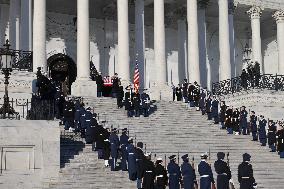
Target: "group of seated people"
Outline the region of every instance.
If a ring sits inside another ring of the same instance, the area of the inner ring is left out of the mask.
[[[271,152],[278,152],[281,158],[284,158],[284,125],[283,121],[276,121],[265,119],[266,118],[262,115],[257,116],[255,111],[247,111],[245,106],[240,107],[227,106],[224,101],[220,100],[214,95],[212,96],[209,91],[200,87],[196,82],[192,86],[185,78],[183,86],[177,91],[181,90],[180,94],[183,96],[178,98],[178,100],[182,100],[186,103],[188,103],[190,107],[196,107],[196,111],[201,111],[203,115],[207,114],[209,120],[214,120],[214,124],[220,124],[220,129],[227,129],[228,134],[242,135],[252,135],[252,140],[260,142],[262,146],[266,146],[268,142],[268,144],[271,149]]]

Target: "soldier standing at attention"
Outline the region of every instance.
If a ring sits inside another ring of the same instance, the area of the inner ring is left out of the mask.
[[[257,120],[257,116],[256,118],[255,113],[254,111],[251,111],[250,121],[251,129],[252,133],[253,141],[257,141],[258,139],[257,132],[258,128],[257,127],[257,122],[256,124]]]
[[[283,122],[281,122],[280,125],[281,127],[277,132],[278,141],[277,150],[279,152],[280,158],[284,158],[284,131]]]
[[[129,138],[127,148],[126,148],[128,155],[127,159],[128,161],[128,169],[129,179],[133,181],[135,181],[137,178],[136,160],[135,155],[135,148],[133,144],[133,138]]]
[[[216,96],[213,97],[212,106],[212,116],[214,120],[214,124],[218,124],[219,123],[218,114],[219,101],[217,100]]]
[[[226,115],[226,111],[227,107],[224,100],[223,102],[222,100],[222,104],[220,108],[220,115],[221,129],[225,129],[226,127],[225,128]]]
[[[111,171],[115,171],[116,170],[116,166],[118,155],[118,151],[120,144],[119,139],[117,135],[117,129],[115,128],[113,128],[110,136],[109,139],[111,147],[111,155],[112,159],[111,164]]]
[[[259,126],[259,130],[258,128],[259,134],[259,140],[261,144],[261,146],[266,146],[267,141],[266,128],[267,121],[265,120],[263,115],[260,115]]]
[[[127,151],[126,149],[128,144],[128,140],[129,138],[127,134],[127,128],[124,128],[122,131],[122,135],[120,136],[121,152],[122,153],[121,166],[122,171],[127,171]]]
[[[166,189],[166,187],[168,179],[167,172],[163,165],[162,166],[163,161],[162,158],[157,158],[156,163],[155,174],[156,172],[156,189]]]
[[[177,101],[181,101],[182,99],[182,89],[180,84],[179,83],[177,88],[176,86],[176,91]]]
[[[211,167],[207,161],[208,155],[206,154],[202,154],[201,157],[201,161],[198,166],[198,171],[200,175],[200,189],[211,189],[211,184],[215,184]]]
[[[243,135],[247,135],[247,117],[248,113],[245,108],[247,107],[243,106],[241,111],[240,114],[240,126],[242,129],[242,131]]]
[[[211,96],[209,96],[206,101],[206,111],[208,118],[208,120],[212,120],[212,101]]]
[[[181,172],[183,180],[184,185],[184,189],[193,189],[195,183],[197,183],[196,178],[195,170],[189,162],[189,159],[188,154],[186,154],[182,156],[183,162],[181,166]]]
[[[145,155],[145,159],[143,167],[143,189],[154,189],[155,178],[156,176],[154,163],[151,160],[151,153],[146,153]]]
[[[243,153],[243,161],[238,167],[238,180],[240,184],[240,189],[253,189],[258,185],[255,182],[255,180],[253,174],[253,169],[251,164],[249,163],[250,161],[251,156],[249,154],[245,153],[244,155]]]
[[[137,146],[135,150],[136,165],[137,175],[137,189],[142,189],[142,185],[143,171],[143,162],[145,161],[145,157],[142,148],[143,150],[143,143],[138,141]]]
[[[268,131],[268,140],[269,148],[272,150],[269,152],[275,152],[276,150],[276,133],[277,129],[274,122],[272,121],[274,120],[269,120]]]
[[[184,83],[182,85],[182,93],[183,99],[185,103],[188,103],[188,95],[187,97],[188,91],[187,92],[188,86],[188,84],[187,79],[184,79]]]
[[[170,161],[167,167],[168,172],[169,176],[169,189],[180,189],[180,185],[181,173],[179,165],[176,162],[176,155],[173,155],[169,157]]]
[[[231,178],[231,173],[230,169],[228,165],[224,160],[225,156],[225,153],[221,152],[218,152],[217,155],[217,159],[218,159],[214,164],[215,170],[217,174],[217,189],[229,189],[229,181]]]

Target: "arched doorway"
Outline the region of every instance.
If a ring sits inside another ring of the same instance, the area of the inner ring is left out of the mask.
[[[63,93],[65,93],[65,95],[70,94],[71,94],[71,87],[72,83],[76,80],[77,72],[76,64],[73,60],[72,58],[67,55],[60,53],[50,56],[47,61],[49,73],[50,77],[61,86]]]

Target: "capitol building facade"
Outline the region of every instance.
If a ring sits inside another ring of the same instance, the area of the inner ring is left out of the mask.
[[[93,62],[97,70],[101,71],[103,76],[111,76],[116,72],[123,81],[132,82],[136,61],[139,65],[140,77],[140,85],[144,88],[151,88],[152,86],[177,84],[188,78],[190,82],[196,81],[204,87],[210,88],[212,83],[238,76],[246,66],[245,60],[249,56],[249,61],[259,62],[262,74],[284,74],[284,2],[279,0],[129,0],[23,0],[1,0],[0,39],[3,45],[6,39],[10,40],[12,49],[27,51],[33,51],[33,71],[36,72],[36,67],[42,67],[43,71],[50,73],[55,65],[66,64],[60,57],[64,56],[68,57],[68,77],[73,77],[78,84],[89,82],[90,66],[89,61]],[[245,47],[249,49],[249,55],[244,54]]]

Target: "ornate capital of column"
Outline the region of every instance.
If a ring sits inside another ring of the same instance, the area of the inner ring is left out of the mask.
[[[276,23],[284,22],[284,11],[283,10],[279,10],[275,12],[272,17],[276,20]]]
[[[229,14],[234,14],[236,7],[237,9],[238,2],[234,2],[232,1],[228,3],[228,6]]]
[[[262,9],[258,6],[255,6],[255,5],[251,7],[252,8],[248,10],[247,13],[250,17],[252,19],[259,19],[260,18],[262,13]]]
[[[182,7],[178,9],[174,12],[177,18],[178,19],[182,20],[186,20],[187,16],[187,11],[186,7]]]
[[[201,9],[206,9],[206,7],[207,7],[210,0],[198,0],[198,8]]]

